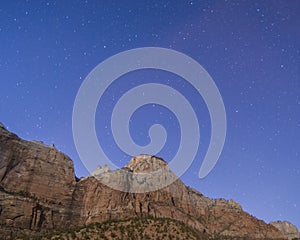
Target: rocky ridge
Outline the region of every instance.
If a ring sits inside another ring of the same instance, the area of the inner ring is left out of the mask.
[[[243,211],[241,206],[232,200],[228,201],[223,199],[210,199],[195,190],[185,186],[179,179],[162,189],[144,193],[132,193],[128,191],[121,191],[115,190],[105,185],[98,178],[109,178],[111,174],[115,177],[130,190],[131,186],[129,180],[124,178],[124,173],[118,170],[100,169],[90,176],[76,181],[72,160],[53,146],[49,147],[39,142],[21,140],[17,135],[8,132],[2,124],[0,130],[0,236],[7,238],[26,235],[28,236],[41,235],[55,231],[70,229],[96,223],[101,223],[113,220],[123,220],[135,218],[152,218],[157,219],[166,218],[178,221],[197,232],[200,236],[204,234],[212,237],[221,236],[239,237],[249,239],[285,239],[284,235],[275,227],[260,220]],[[144,173],[168,166],[166,162],[159,158],[147,155],[141,155],[132,159],[121,171]]]

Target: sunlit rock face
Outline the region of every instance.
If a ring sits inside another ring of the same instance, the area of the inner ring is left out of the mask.
[[[274,222],[269,223],[274,226],[278,229],[287,237],[291,240],[292,239],[300,239],[300,234],[296,226],[295,226],[289,222],[285,221],[278,221]]]
[[[162,168],[167,167],[168,164],[161,158],[145,154],[141,154],[141,155],[134,157],[130,160],[130,161],[125,167],[129,168],[131,171],[139,173],[150,173],[158,170]]]
[[[54,145],[49,147],[40,142],[24,141],[14,134],[6,130],[4,126],[0,124],[0,236],[19,236],[23,234],[30,236],[39,235],[59,229],[63,230],[72,227],[82,226],[95,222],[101,222],[111,219],[126,219],[139,217],[168,218],[178,220],[197,231],[199,235],[205,233],[211,236],[224,235],[238,237],[247,237],[251,239],[284,239],[283,234],[275,227],[257,219],[244,211],[240,205],[232,200],[228,201],[223,199],[211,199],[188,187],[170,171],[168,165],[163,159],[153,156],[143,154],[132,158],[130,162],[122,169],[112,171],[106,166],[100,167],[93,173],[77,182],[74,173],[73,163],[67,156],[56,149]],[[136,193],[131,189],[143,189],[164,183],[168,179],[173,177],[172,183],[159,190]],[[122,186],[124,191],[120,191],[110,187],[106,184],[111,180],[115,181],[115,185]]]

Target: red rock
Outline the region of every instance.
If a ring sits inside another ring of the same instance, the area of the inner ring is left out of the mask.
[[[140,183],[125,177],[124,171],[129,171],[134,174],[141,173],[147,173],[158,170],[163,167],[168,170],[164,173],[173,175],[168,169],[167,163],[161,159],[153,156],[143,155],[135,157],[127,164],[123,170],[111,171],[106,167],[99,169],[92,175],[76,182],[72,161],[64,154],[55,149],[54,145],[50,147],[38,142],[24,141],[0,125],[0,236],[17,236],[21,234],[33,235],[60,229],[65,229],[76,226],[82,226],[95,222],[101,222],[111,219],[126,219],[136,217],[145,217],[150,216],[156,218],[160,217],[178,220],[200,233],[210,234],[211,236],[222,235],[238,237],[247,237],[251,239],[285,239],[284,235],[275,227],[255,218],[242,210],[241,206],[232,200],[228,201],[221,199],[213,200],[186,186],[178,179],[165,188],[155,191],[143,193],[133,193],[129,190],[140,186],[136,184],[149,184],[147,181]],[[99,181],[98,177],[109,180],[112,175],[118,184],[122,184],[130,192],[124,192],[112,189]]]

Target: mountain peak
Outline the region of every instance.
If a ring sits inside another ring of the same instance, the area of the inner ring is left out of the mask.
[[[257,219],[249,214],[243,211],[239,204],[221,199],[210,199],[186,186],[169,168],[168,164],[162,159],[155,156],[143,154],[132,158],[124,169],[112,170],[107,166],[97,168],[94,176],[76,181],[72,161],[66,155],[51,147],[31,141],[22,140],[16,135],[0,127],[0,237],[17,237],[25,235],[32,237],[85,226],[92,223],[102,223],[106,221],[136,219],[171,219],[182,222],[182,226],[193,229],[201,240],[216,237],[237,239],[241,238],[252,239],[286,239],[284,235],[275,227]]]
[[[294,239],[300,239],[300,234],[296,226],[295,226],[291,223],[287,221],[278,221],[274,222],[269,223],[274,226],[279,230],[286,236],[291,240]]]
[[[146,154],[142,154],[132,158],[128,164],[125,167],[130,169],[131,171],[139,173],[148,173],[156,171],[165,167],[168,166],[167,162],[166,162],[161,158],[154,156]]]

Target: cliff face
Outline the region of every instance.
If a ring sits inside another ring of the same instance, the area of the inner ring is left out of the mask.
[[[9,227],[22,228],[31,230],[52,229],[64,228],[71,224],[70,217],[73,213],[69,210],[72,203],[72,196],[76,183],[72,161],[65,155],[57,150],[53,147],[48,147],[39,142],[29,141],[22,140],[14,134],[10,132],[0,125],[0,224],[5,227]],[[13,233],[18,230],[12,230]]]
[[[296,226],[295,226],[289,222],[285,221],[278,221],[274,222],[269,223],[274,226],[281,231],[284,235],[288,237],[288,239],[292,240],[293,239],[300,239],[300,234]]]
[[[65,155],[54,148],[46,146],[42,143],[22,140],[15,135],[7,131],[4,127],[0,126],[0,236],[16,236],[21,234],[34,235],[59,229],[65,229],[76,226],[83,226],[90,223],[99,222],[114,219],[127,219],[139,217],[170,218],[181,222],[195,230],[200,234],[236,236],[254,239],[284,239],[283,234],[275,227],[258,220],[242,210],[241,206],[232,200],[228,201],[222,199],[214,200],[207,198],[200,193],[184,185],[179,179],[170,185],[160,190],[144,193],[134,193],[117,191],[104,185],[98,178],[109,178],[110,174],[117,176],[118,181],[123,182],[130,190],[131,182],[119,171],[110,172],[107,168],[98,170],[92,175],[76,182],[72,161]],[[131,172],[150,172],[168,164],[161,159],[146,155],[133,158],[124,169]]]
[[[270,225],[253,217],[242,210],[241,206],[232,200],[228,201],[221,199],[213,200],[206,197],[194,190],[185,186],[179,179],[169,186],[157,191],[146,193],[128,193],[116,191],[104,185],[94,177],[88,177],[78,183],[75,190],[78,201],[82,202],[81,215],[81,224],[85,223],[100,222],[111,219],[123,219],[137,217],[171,218],[180,221],[201,233],[205,233],[214,236],[223,235],[230,236],[247,237],[253,239],[258,239],[273,238],[284,239],[284,237],[277,229]],[[148,163],[158,161],[163,161],[157,158],[149,156],[145,160],[144,155],[133,159],[130,164],[135,161],[133,171],[143,168]],[[154,165],[159,165],[159,162]]]

